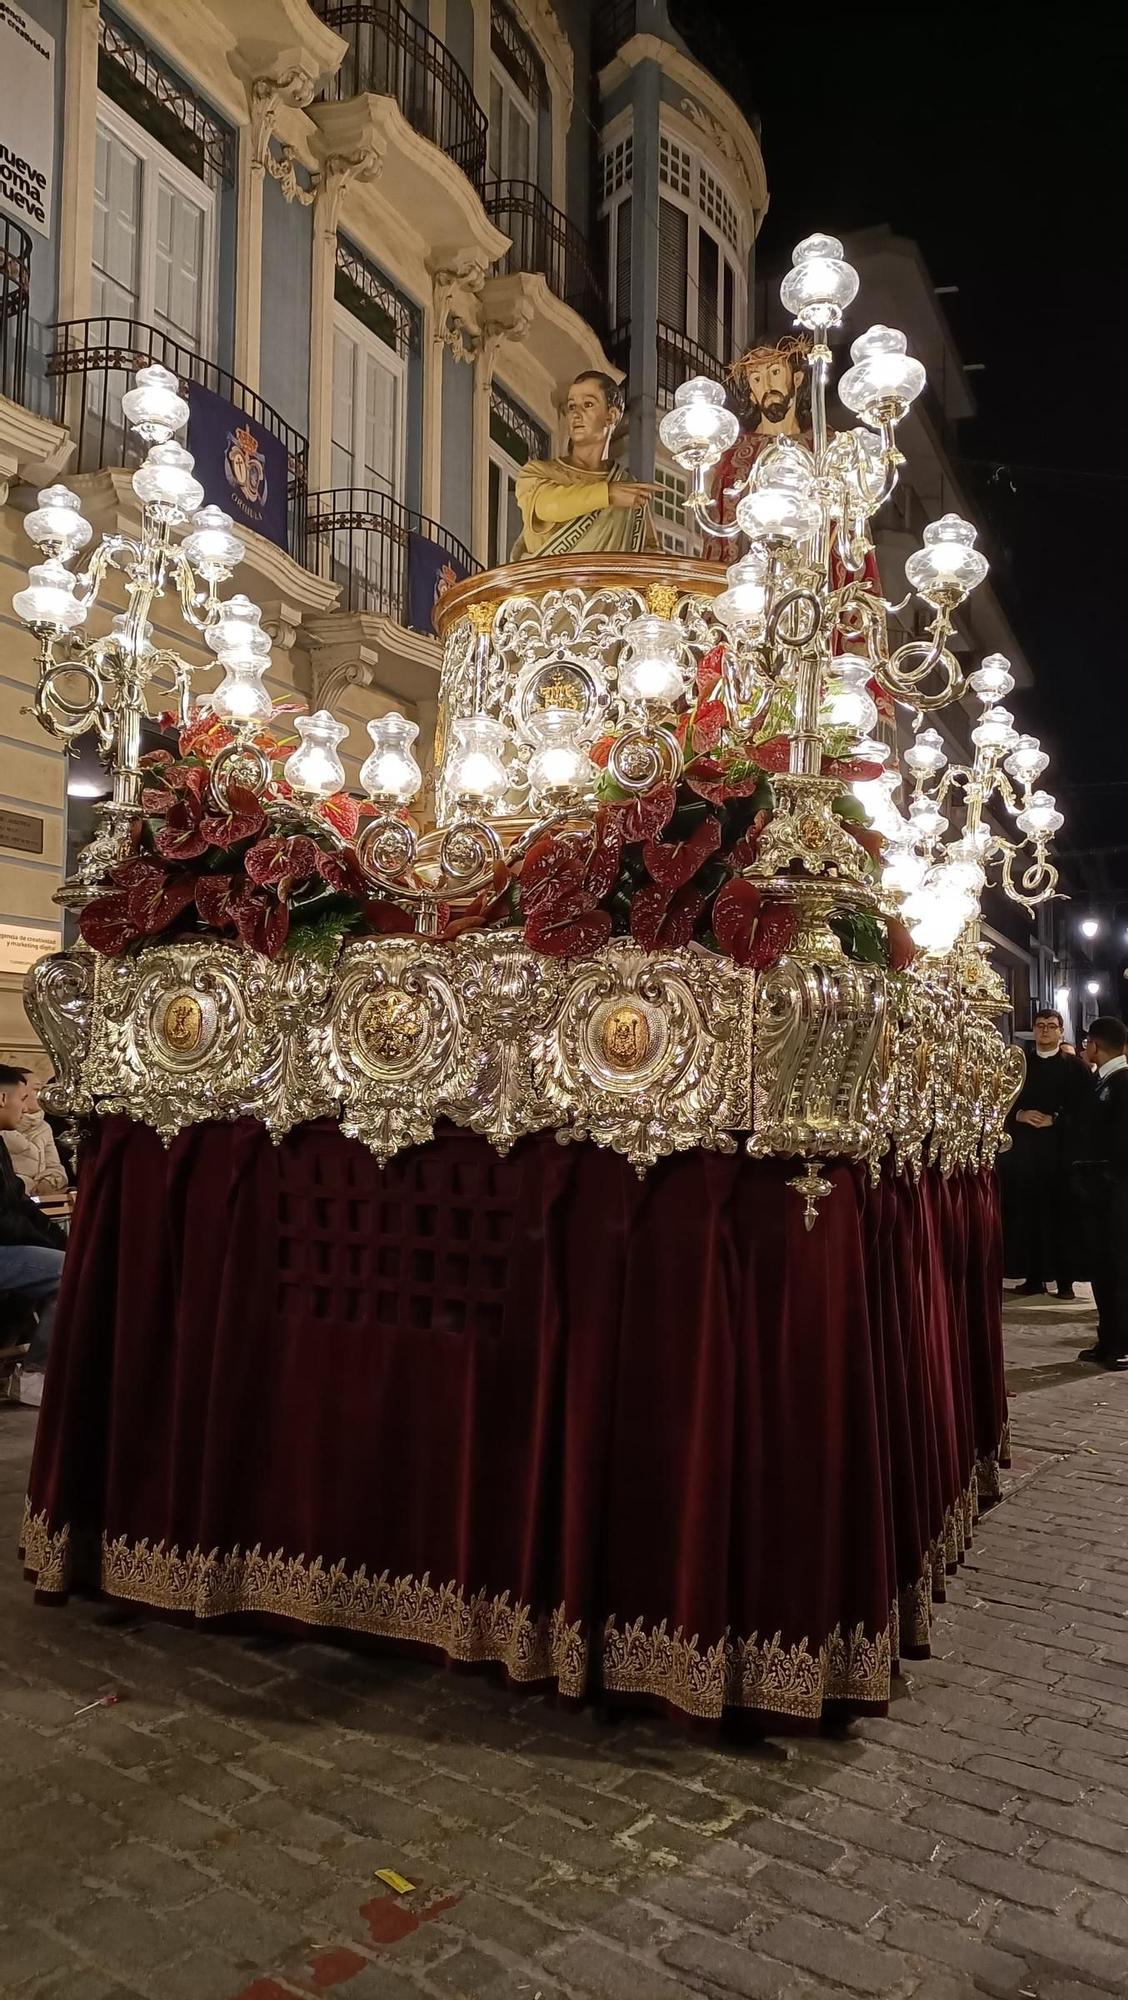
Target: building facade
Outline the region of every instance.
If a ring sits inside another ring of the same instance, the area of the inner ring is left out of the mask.
[[[332,706],[351,729],[342,751],[351,780],[368,747],[364,724],[395,705],[432,734],[439,668],[429,614],[441,581],[505,559],[518,528],[513,487],[524,459],[556,450],[562,394],[577,371],[602,368],[624,379],[630,406],[625,449],[636,475],[660,479],[659,526],[670,547],[687,547],[678,474],[657,457],[657,422],[681,379],[725,363],[746,339],[766,187],[755,122],[713,74],[712,53],[662,0],[590,6],[579,0],[196,0],[19,0],[0,32],[0,736],[0,1052],[35,1059],[19,996],[23,967],[61,936],[54,892],[105,781],[88,739],[68,760],[31,715],[35,646],[9,608],[34,553],[21,528],[37,488],[60,476],[76,489],[98,533],[128,533],[139,525],[120,399],[137,367],[156,360],[175,370],[193,408],[187,440],[211,499],[233,514],[250,552],[233,585],[259,601],[274,642],[270,683],[275,699]],[[153,642],[204,658],[171,611]],[[270,520],[249,531],[239,493],[270,493]]]

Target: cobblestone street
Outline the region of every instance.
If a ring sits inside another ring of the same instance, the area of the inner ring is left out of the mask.
[[[777,1739],[735,1750],[656,1722],[608,1724],[478,1678],[308,1643],[209,1636],[83,1602],[37,1610],[14,1555],[35,1414],[0,1408],[0,1993],[8,2000],[273,2000],[338,1990],[347,1999],[679,2000],[835,1994],[1075,2000],[1128,1992],[1128,1383],[1074,1363],[1093,1316],[1046,1302],[1007,1328],[1015,1457],[1005,1502],[980,1523],[974,1550],[937,1615],[933,1659],[908,1667],[888,1719],[856,1725],[843,1739]],[[75,1714],[110,1689],[123,1700]]]

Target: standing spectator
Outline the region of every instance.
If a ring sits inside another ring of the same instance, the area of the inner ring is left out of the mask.
[[[57,1150],[54,1134],[39,1103],[37,1085],[30,1079],[26,1083],[24,1115],[15,1131],[5,1130],[1,1136],[29,1196],[45,1196],[66,1192],[68,1179]]]
[[[1125,1053],[1128,1033],[1122,1020],[1101,1016],[1089,1026],[1084,1043],[1086,1060],[1096,1073],[1085,1142],[1077,1168],[1090,1251],[1093,1290],[1098,1314],[1097,1341],[1077,1358],[1117,1371],[1128,1370],[1128,1058]]]
[[[21,1376],[21,1401],[36,1405],[41,1402],[43,1374],[54,1320],[55,1307],[64,1258],[65,1237],[25,1193],[23,1183],[12,1164],[6,1145],[0,1145],[0,1293],[22,1296],[34,1304],[39,1318]],[[0,1064],[0,1134],[17,1131],[25,1111],[26,1074],[22,1069]]]
[[[1059,1299],[1074,1299],[1073,1280],[1081,1275],[1081,1252],[1071,1173],[1081,1109],[1088,1096],[1088,1079],[1081,1059],[1062,1051],[1064,1024],[1059,1012],[1044,1008],[1034,1016],[1034,1060],[1028,1059],[1025,1081],[1008,1123],[1013,1136],[1012,1151],[1002,1161],[1005,1276],[1022,1280],[1015,1295],[1028,1297],[1044,1294],[1048,1279],[1055,1280]]]

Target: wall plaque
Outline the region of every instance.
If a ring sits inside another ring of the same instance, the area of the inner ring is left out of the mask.
[[[25,852],[41,854],[44,850],[44,823],[42,817],[7,808],[0,807],[0,846]]]

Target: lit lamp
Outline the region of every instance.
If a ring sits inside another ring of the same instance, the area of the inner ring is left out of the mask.
[[[1080,928],[1083,936],[1090,940],[1094,939],[1099,934],[1100,926],[1099,919],[1091,917],[1081,921]]]
[[[767,600],[766,561],[762,548],[752,547],[747,554],[726,569],[727,589],[712,601],[712,609],[718,620],[734,639],[751,639],[763,630]]]
[[[1064,817],[1056,808],[1055,797],[1039,789],[1032,794],[1023,812],[1017,815],[1016,823],[1023,832],[1037,841],[1043,841],[1059,830],[1064,823]]]
[[[987,575],[989,564],[975,547],[976,531],[971,524],[951,513],[924,528],[924,547],[907,559],[905,566],[906,579],[924,600],[938,608],[951,608],[961,602]]]
[[[584,718],[574,710],[549,709],[528,717],[525,728],[535,747],[529,763],[530,794],[537,809],[552,810],[576,801],[591,789],[594,779],[594,768],[580,737]]]
[[[758,463],[751,488],[739,501],[736,512],[737,524],[752,542],[764,542],[770,547],[797,543],[816,535],[821,523],[821,512],[815,493],[815,476],[812,460],[802,446],[779,445],[768,448]]]
[[[207,505],[192,517],[191,531],[184,539],[181,550],[188,561],[207,582],[223,582],[244,559],[245,545],[234,532],[232,519],[217,506]]]
[[[903,760],[919,782],[938,774],[947,763],[947,757],[939,732],[932,727],[920,731],[913,743],[905,751]]]
[[[668,710],[684,691],[684,631],[678,622],[652,614],[645,614],[629,622],[623,630],[624,651],[619,664],[619,684],[629,699],[644,709]]]
[[[60,484],[39,491],[37,507],[25,518],[24,527],[30,540],[49,554],[68,562],[90,541],[92,527],[81,515],[79,497],[68,488]]]
[[[180,444],[172,440],[152,445],[145,460],[133,475],[131,481],[134,492],[156,521],[175,524],[190,516],[201,508],[204,498],[204,489],[194,474],[193,456]]]
[[[871,669],[867,661],[842,655],[835,659],[835,674],[827,681],[820,719],[826,728],[844,730],[856,736],[864,736],[876,726],[878,715],[877,706],[867,689]]]
[[[17,615],[39,635],[61,635],[74,631],[84,623],[87,615],[87,602],[77,594],[77,580],[58,556],[50,556],[44,563],[30,567],[28,587],[13,596],[12,603]]]
[[[223,678],[209,698],[212,713],[221,720],[236,726],[269,721],[273,711],[272,698],[263,683],[270,659],[251,655],[228,654],[217,662],[223,667]]]
[[[270,636],[261,629],[261,609],[243,594],[238,593],[219,605],[218,614],[206,628],[203,634],[205,644],[216,654],[234,653],[266,656],[270,650]]]
[[[844,373],[838,385],[839,396],[844,406],[872,428],[899,421],[925,386],[926,374],[921,363],[908,355],[906,338],[899,330],[876,324],[854,340],[850,349],[853,366]]]
[[[1020,783],[1027,787],[1034,784],[1037,779],[1048,766],[1049,759],[1041,749],[1037,738],[1030,735],[1020,735],[1005,762],[1005,770]]]
[[[659,423],[660,440],[682,468],[695,471],[712,467],[739,436],[739,419],[725,406],[723,385],[704,377],[695,377],[681,385],[675,393],[674,406]]]
[[[505,759],[510,740],[503,724],[486,714],[476,714],[455,720],[452,731],[453,739],[447,762],[449,790],[462,810],[480,807],[497,810],[510,788],[510,775]]]
[[[1014,729],[1012,713],[1000,707],[993,707],[986,710],[981,719],[971,731],[971,740],[977,747],[997,753],[1013,750],[1018,741],[1018,732]]]
[[[859,286],[858,273],[844,259],[844,246],[837,238],[816,232],[801,241],[792,252],[792,268],[781,284],[780,295],[782,304],[798,323],[813,331],[823,332],[840,324],[843,312],[853,301]]]
[[[349,735],[347,725],[338,723],[328,710],[319,710],[312,715],[295,717],[295,727],[301,740],[300,746],[286,761],[283,771],[284,778],[294,791],[316,800],[329,798],[344,788],[347,776],[335,746]]]
[[[180,395],[178,377],[158,363],[137,370],[134,387],[122,397],[122,410],[127,421],[145,442],[151,445],[165,443],[187,424],[190,412],[188,402]]]
[[[980,667],[969,676],[969,684],[985,707],[990,707],[1000,702],[1014,689],[1015,683],[1008,659],[998,652],[985,657]]]
[[[360,768],[359,778],[362,787],[375,804],[389,812],[406,808],[416,796],[422,784],[422,771],[411,749],[419,733],[419,726],[395,711],[366,724],[374,747]]]

